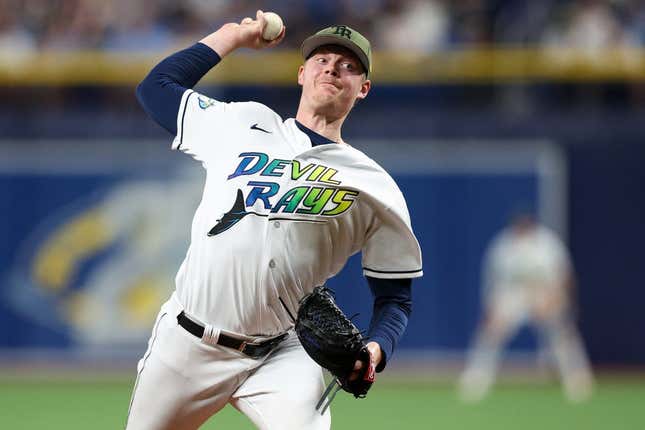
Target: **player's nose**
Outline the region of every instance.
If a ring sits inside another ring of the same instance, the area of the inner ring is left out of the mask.
[[[338,67],[339,69],[339,65],[338,63],[334,61],[330,61],[325,65],[325,69],[324,70],[325,74],[329,74],[333,76],[339,76],[339,72]]]

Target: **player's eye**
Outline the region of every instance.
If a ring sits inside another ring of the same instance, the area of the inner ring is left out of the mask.
[[[327,62],[326,58],[322,57],[318,57],[316,60],[317,62],[323,64]]]

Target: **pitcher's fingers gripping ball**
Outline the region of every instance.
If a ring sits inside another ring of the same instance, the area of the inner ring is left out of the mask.
[[[310,357],[333,375],[335,379],[328,387],[317,406],[320,409],[326,397],[336,383],[338,387],[328,402],[321,410],[321,415],[330,404],[337,391],[341,388],[359,398],[364,398],[374,381],[375,377],[375,368],[369,351],[360,332],[336,304],[330,289],[323,287],[316,287],[313,292],[307,295],[301,300],[295,327],[298,336],[303,347]],[[350,378],[355,368],[356,360],[363,361],[362,370],[358,378]]]
[[[286,29],[280,17],[276,13],[270,12],[264,12],[258,9],[255,19],[248,17],[243,18],[239,24],[242,29],[242,33],[244,42],[239,46],[255,49],[262,49],[276,46],[281,42],[284,37]]]
[[[262,34],[263,39],[270,41],[274,40],[278,38],[282,31],[284,26],[281,17],[277,14],[273,12],[264,12],[263,17],[265,22]]]

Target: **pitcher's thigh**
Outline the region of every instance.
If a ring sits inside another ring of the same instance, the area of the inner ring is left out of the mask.
[[[196,429],[217,410],[211,406],[205,409],[196,402],[188,380],[167,367],[163,362],[152,358],[146,364],[135,385],[127,423],[126,430],[164,430],[168,429],[187,430]]]
[[[331,419],[329,409],[322,415],[314,408],[324,392],[325,385],[321,368],[312,361],[293,336],[282,348],[271,356],[241,385],[233,396],[231,404],[247,416],[260,430],[326,430],[330,428]]]
[[[149,349],[139,364],[139,371],[133,392],[126,426],[126,430],[191,430],[196,429],[215,413],[225,406],[235,388],[232,378],[224,372],[211,371],[209,375],[202,375],[198,346],[182,333],[172,318],[167,317],[158,323],[158,331],[153,332]],[[213,367],[218,364],[214,360]],[[188,356],[195,357],[188,360]]]

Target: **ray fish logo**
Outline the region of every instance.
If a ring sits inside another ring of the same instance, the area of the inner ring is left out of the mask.
[[[200,108],[204,110],[207,109],[215,104],[215,100],[204,96],[198,96],[198,101]]]

